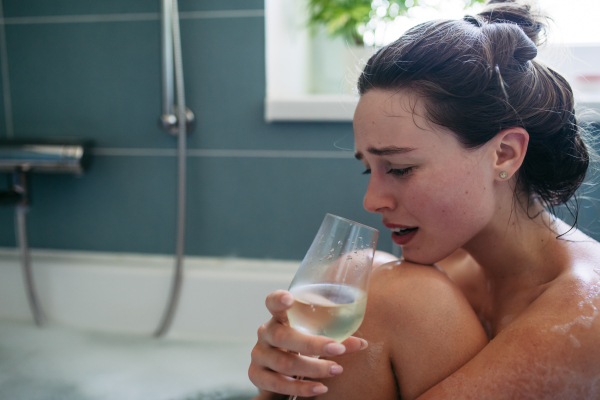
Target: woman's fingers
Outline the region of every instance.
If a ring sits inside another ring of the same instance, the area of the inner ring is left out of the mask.
[[[366,349],[368,346],[368,342],[364,339],[352,336],[341,343],[345,346],[346,350],[344,354],[349,354],[353,353],[357,351]]]
[[[277,290],[267,296],[266,305],[273,316],[273,319],[259,328],[259,340],[264,340],[272,346],[307,355],[332,356],[343,354],[346,350],[345,346],[338,343],[331,339],[321,336],[305,335],[288,326],[287,311],[293,304],[294,301],[292,293],[282,290]]]
[[[315,379],[332,377],[341,374],[344,369],[333,361],[320,359],[288,352],[268,346],[260,345],[256,345],[251,354],[252,360],[252,364],[258,364],[270,370],[289,376],[301,376]]]
[[[326,356],[335,356],[343,354],[346,352],[345,346],[329,338],[323,336],[309,335],[304,334],[290,327],[277,322],[272,319],[269,323],[265,324],[260,327],[258,332],[259,342],[263,342],[267,343],[273,347],[280,348],[305,355]]]
[[[291,376],[303,376],[314,379],[333,377],[343,372],[342,367],[333,361],[308,357],[309,355],[329,357],[356,352],[367,347],[367,343],[364,339],[353,337],[349,338],[341,344],[328,337],[304,334],[290,327],[287,317],[287,311],[293,304],[293,295],[287,291],[279,290],[267,296],[266,304],[273,317],[270,321],[260,327],[258,331],[258,342],[252,352],[252,360],[248,373],[252,382],[263,391],[257,399],[267,398],[268,392],[309,397],[324,393],[328,390],[322,383],[311,381],[300,381],[292,379]]]
[[[293,296],[290,292],[282,290],[277,290],[267,296],[266,301],[266,305],[269,311],[273,316],[273,318],[282,323],[282,324],[288,325],[287,311],[293,304],[294,300]]]
[[[306,381],[301,381],[288,376],[264,369],[258,370],[258,368],[252,364],[249,370],[249,378],[254,385],[266,391],[288,395],[294,395],[302,397],[311,397],[317,395],[322,394],[327,392],[327,387],[320,382]]]
[[[291,353],[279,348],[272,347],[267,343],[260,340],[251,352],[251,362],[248,372],[248,376],[254,385],[261,389],[261,396],[254,400],[263,399],[276,400],[276,396],[269,398],[266,392],[310,397],[327,392],[327,388],[321,383],[312,381],[305,381],[301,382],[291,378],[291,376],[304,376],[318,378],[331,377],[342,373],[342,367],[330,360],[320,360]]]

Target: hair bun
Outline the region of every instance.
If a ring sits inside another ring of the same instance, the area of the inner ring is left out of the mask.
[[[523,32],[521,36],[521,40],[519,40],[513,54],[514,59],[521,64],[524,64],[529,61],[533,59],[537,56],[538,51],[537,47],[533,41]]]
[[[536,46],[540,44],[540,34],[544,33],[546,28],[545,17],[533,13],[530,5],[520,4],[513,0],[490,0],[482,12],[477,15],[479,17],[490,23],[510,23],[518,25],[532,42]],[[530,57],[529,55],[519,58],[530,60],[536,56]],[[527,54],[531,53],[528,49]]]

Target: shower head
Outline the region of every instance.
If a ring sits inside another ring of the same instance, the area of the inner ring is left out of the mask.
[[[81,174],[89,167],[92,142],[88,140],[69,138],[64,139],[26,139],[0,140],[0,173],[20,171],[31,172],[56,173],[66,173]]]

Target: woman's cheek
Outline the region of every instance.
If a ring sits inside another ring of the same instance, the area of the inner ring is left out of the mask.
[[[478,186],[463,180],[459,182],[450,182],[444,186],[440,180],[438,185],[432,184],[422,188],[420,196],[413,196],[414,207],[418,209],[419,221],[433,223],[440,229],[449,229],[458,235],[463,229],[470,231],[474,228],[479,228],[484,222],[488,206],[485,195],[486,189],[482,186]]]

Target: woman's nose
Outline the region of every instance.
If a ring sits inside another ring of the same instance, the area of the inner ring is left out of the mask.
[[[396,205],[396,201],[390,192],[389,187],[386,187],[385,182],[372,175],[371,175],[365,196],[364,195],[363,206],[367,211],[374,213],[381,213],[385,211],[389,211],[395,209]]]

